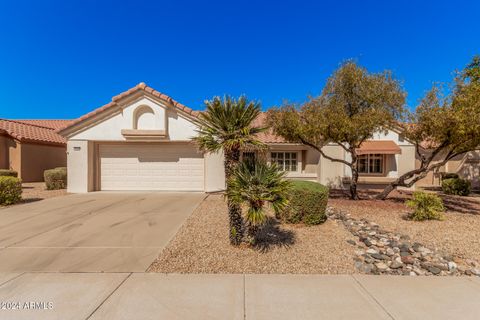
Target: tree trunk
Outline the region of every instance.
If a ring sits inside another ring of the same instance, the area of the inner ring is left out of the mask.
[[[388,196],[397,186],[396,186],[392,183],[388,185],[387,185],[383,191],[375,197],[378,199],[381,200],[385,200]]]
[[[230,228],[229,233],[230,243],[233,245],[238,245],[242,242],[244,235],[244,224],[241,211],[241,207],[227,198],[227,202],[229,218],[229,226]],[[240,157],[240,150],[232,150],[225,153],[225,162],[224,160],[226,182],[228,187],[229,180],[232,175],[235,168],[239,161]]]
[[[360,199],[358,195],[357,188],[359,175],[358,171],[357,162],[357,156],[354,148],[350,148],[350,151],[352,159],[351,166],[352,176],[350,186],[350,196],[352,200],[358,200]]]

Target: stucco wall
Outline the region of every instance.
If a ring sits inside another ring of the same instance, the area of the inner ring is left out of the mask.
[[[168,140],[173,140],[184,141],[188,140],[196,134],[195,129],[195,125],[188,119],[170,108],[166,111],[168,107],[157,101],[154,101],[145,97],[121,109],[121,112],[115,114],[111,117],[107,118],[84,130],[70,137],[69,140],[113,141],[127,141],[120,131],[123,129],[134,129],[135,117],[135,111],[143,106],[147,106],[151,108],[155,114],[156,126],[156,130],[167,130],[168,134]]]
[[[223,151],[216,153],[209,153],[205,154],[205,192],[213,192],[217,191],[224,190],[226,185],[225,182],[224,159]]]
[[[43,174],[45,170],[60,167],[65,167],[67,163],[66,147],[62,146],[57,146],[37,144],[31,144],[21,143],[21,159],[22,163],[21,176],[22,181],[27,182],[39,182],[44,181]]]
[[[342,186],[342,178],[345,173],[345,165],[341,163],[331,161],[323,157],[321,157],[320,163],[319,182],[330,187],[337,188]],[[336,145],[326,145],[322,151],[327,155],[334,158],[345,159],[345,151],[340,146]]]
[[[68,182],[67,191],[73,193],[85,193],[93,190],[93,144],[88,141],[68,141],[67,146],[67,166]]]
[[[8,153],[9,165],[9,169],[13,170],[18,172],[19,176],[20,178],[21,176],[22,167],[21,156],[21,152],[22,146],[20,143],[13,139],[7,139]]]

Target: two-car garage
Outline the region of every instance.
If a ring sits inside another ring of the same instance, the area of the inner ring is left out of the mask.
[[[136,143],[98,144],[98,161],[97,170],[99,190],[152,190],[175,191],[204,191],[204,173],[205,167],[203,154],[197,151],[196,147],[190,143]]]
[[[197,145],[192,142],[192,137],[198,136],[198,121],[200,113],[189,108],[142,83],[112,98],[111,102],[75,120],[58,132],[67,139],[67,155],[68,193],[83,193],[95,191],[176,191],[214,192],[225,190],[224,158],[222,152],[206,153],[200,152]]]

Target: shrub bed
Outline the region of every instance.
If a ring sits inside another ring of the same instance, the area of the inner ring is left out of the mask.
[[[292,187],[289,198],[289,204],[287,208],[281,212],[280,217],[282,220],[288,223],[304,223],[308,225],[314,225],[322,223],[327,219],[326,210],[328,200],[329,190],[327,187],[315,182],[305,181],[292,181]]]
[[[22,187],[21,180],[15,177],[9,176],[0,176],[0,205],[7,205],[14,204],[22,200],[22,196],[21,198],[22,192]]]
[[[18,177],[18,173],[16,171],[7,169],[0,169],[0,176],[5,176]]]
[[[444,218],[443,211],[445,210],[443,204],[442,200],[438,195],[418,191],[413,193],[413,198],[405,202],[407,206],[413,209],[413,212],[409,216],[410,219],[415,221],[434,220],[443,220]]]
[[[67,168],[65,167],[60,167],[58,168],[46,170],[44,172],[44,179],[46,186],[47,189],[50,190],[65,189],[67,185]]]
[[[459,178],[451,178],[447,179],[442,180],[442,191],[447,194],[454,195],[466,196],[470,194],[471,190],[471,182],[467,180]]]

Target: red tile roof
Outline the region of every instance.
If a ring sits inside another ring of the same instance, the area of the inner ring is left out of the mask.
[[[88,113],[73,121],[67,125],[56,130],[60,132],[81,122],[105,111],[113,107],[117,106],[117,102],[122,99],[126,97],[139,91],[143,91],[155,97],[159,98],[168,102],[178,109],[194,117],[198,116],[199,112],[191,109],[168,96],[164,94],[159,92],[152,88],[148,86],[143,82],[130,89],[113,97],[112,101]]]
[[[56,130],[57,129],[64,127],[68,125],[74,121],[75,120],[67,120],[47,119],[21,119],[17,120],[13,120],[15,121],[38,126]]]
[[[14,120],[0,119],[0,133],[8,135],[22,142],[41,143],[45,144],[66,145],[66,139],[58,134],[55,129],[44,126],[39,125],[31,123],[22,122],[25,120]],[[40,122],[45,120],[35,120]],[[65,121],[64,119],[59,121]],[[50,121],[55,121],[53,120],[47,120]]]

